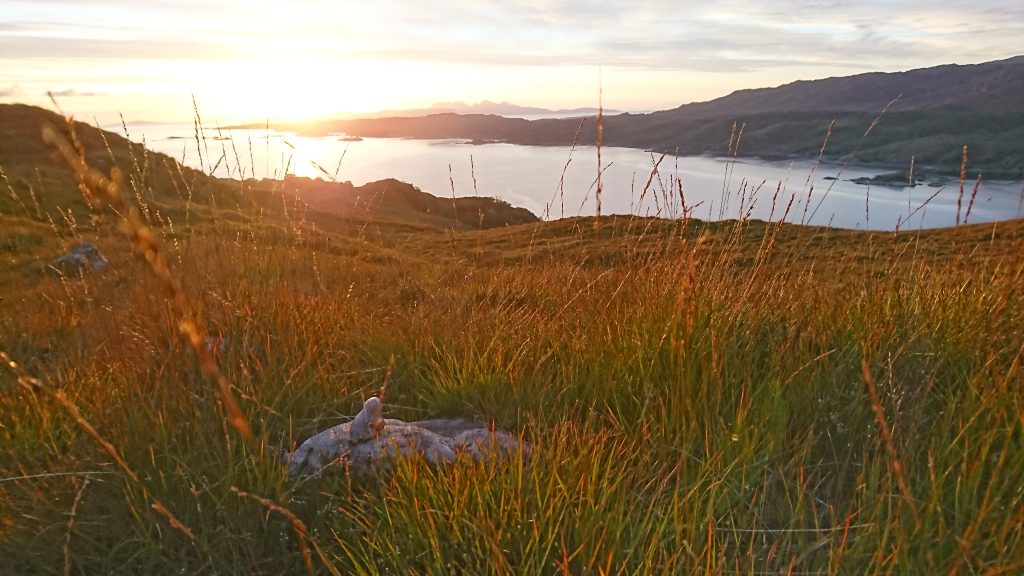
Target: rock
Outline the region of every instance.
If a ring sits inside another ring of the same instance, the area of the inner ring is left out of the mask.
[[[350,424],[349,429],[350,441],[357,443],[366,442],[377,437],[384,427],[384,423],[382,415],[382,404],[378,397],[370,397],[364,404],[362,409],[353,420]]]
[[[364,471],[375,472],[387,467],[391,460],[399,457],[420,456],[429,464],[436,465],[454,462],[460,453],[465,453],[478,460],[509,457],[519,454],[528,455],[529,447],[508,432],[491,429],[465,420],[435,419],[408,423],[400,420],[382,418],[383,404],[379,398],[371,397],[352,421],[328,429],[308,439],[287,458],[290,475],[315,474],[334,461],[345,461],[349,467]]]
[[[67,275],[76,275],[82,270],[97,272],[101,271],[108,267],[109,261],[103,256],[95,245],[89,242],[84,242],[75,246],[66,254],[54,260],[49,266]]]
[[[910,174],[902,172],[892,172],[875,175],[871,177],[864,176],[851,179],[848,181],[861,185],[880,186],[892,188],[912,188],[923,183],[925,179],[924,174],[920,173],[914,174]]]

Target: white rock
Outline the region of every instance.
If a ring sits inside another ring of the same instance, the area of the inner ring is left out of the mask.
[[[306,440],[288,459],[289,472],[294,475],[303,474],[315,474],[328,464],[343,461],[349,466],[374,472],[397,457],[420,456],[427,462],[434,465],[454,462],[460,453],[464,452],[476,459],[509,457],[518,454],[528,455],[529,447],[508,432],[488,429],[464,420],[439,419],[408,423],[400,420],[382,418],[383,405],[379,398],[373,397],[365,402],[362,410],[352,421],[328,429]]]
[[[382,404],[379,398],[372,397],[365,401],[364,405],[360,412],[350,424],[349,433],[351,441],[356,442],[364,442],[377,437],[384,426],[382,411]]]

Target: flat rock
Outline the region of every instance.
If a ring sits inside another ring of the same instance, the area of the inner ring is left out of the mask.
[[[352,421],[328,429],[307,439],[296,451],[288,456],[289,473],[293,475],[313,475],[329,464],[343,461],[350,467],[375,472],[385,467],[397,457],[420,456],[430,464],[436,465],[454,462],[460,453],[465,453],[476,459],[503,458],[518,454],[528,455],[529,447],[508,432],[489,428],[465,420],[441,419],[407,422],[382,417],[383,406],[379,398],[371,397]]]

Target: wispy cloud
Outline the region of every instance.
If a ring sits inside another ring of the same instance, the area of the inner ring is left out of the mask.
[[[0,36],[0,52],[5,58],[20,59],[67,59],[71,68],[75,60],[119,59],[126,60],[169,60],[214,59],[229,57],[234,51],[232,46],[217,42],[195,41],[187,43],[162,40],[126,39],[116,40],[110,39],[60,38],[32,37],[8,37]]]
[[[102,92],[86,91],[82,91],[75,89],[65,89],[63,90],[51,91],[47,92],[47,95],[51,95],[55,97],[91,97],[106,96],[109,94]]]
[[[598,2],[577,0],[459,0],[437,3],[386,0],[360,5],[313,0],[287,2],[200,2],[105,0],[106,12],[91,10],[92,18],[78,18],[78,13],[97,4],[80,0],[49,0],[46,7],[15,1],[16,11],[0,24],[0,53],[13,58],[108,58],[219,59],[243,57],[247,50],[260,55],[286,48],[323,58],[343,58],[355,52],[363,57],[394,58],[475,64],[486,61],[496,64],[541,66],[601,63],[609,66],[704,69],[708,61],[767,67],[799,65],[811,61],[826,63],[858,63],[863,67],[892,67],[913,58],[929,64],[963,58],[999,57],[1014,52],[1024,29],[1024,9],[1018,1],[993,0],[969,5],[948,0],[892,2],[880,0],[853,3],[830,0],[786,0],[770,3],[747,0],[723,0],[714,3],[664,0]]]
[[[5,87],[0,88],[0,98],[16,98],[22,96],[25,92],[20,86],[16,85]]]

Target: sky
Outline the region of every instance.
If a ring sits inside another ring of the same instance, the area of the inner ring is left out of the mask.
[[[738,89],[774,86],[793,81],[876,71],[897,71],[950,63],[970,64],[1024,54],[1024,3],[1019,0],[865,0],[715,0],[602,0],[428,0],[0,0],[0,101],[52,106],[46,93],[52,92],[62,108],[82,119],[170,122],[193,118],[193,98],[205,122],[298,119],[383,110],[426,107],[436,102],[489,100],[552,108],[596,106],[600,97],[606,108],[633,111],[657,110],[722,96]]]

